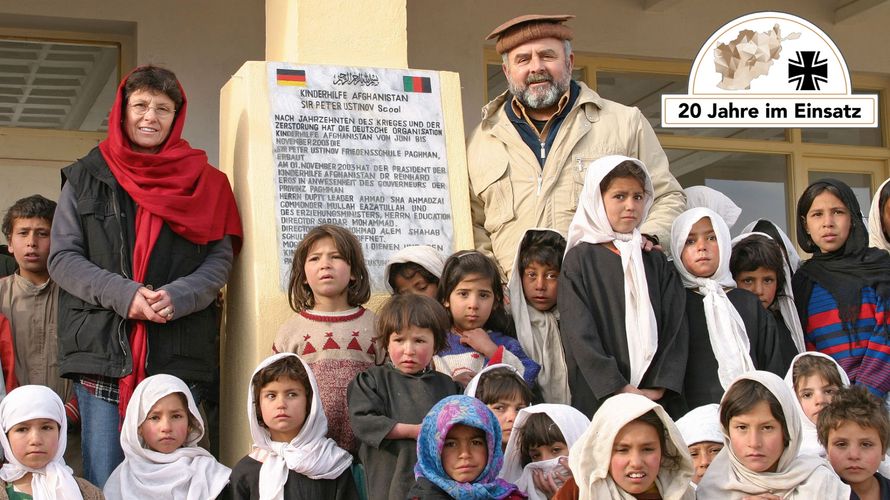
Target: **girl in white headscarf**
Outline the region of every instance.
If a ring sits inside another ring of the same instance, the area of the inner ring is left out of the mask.
[[[706,208],[696,208],[682,213],[673,223],[671,233],[671,246],[676,268],[686,289],[686,315],[689,331],[689,349],[683,393],[690,408],[719,402],[724,390],[735,377],[754,369],[765,369],[784,376],[786,367],[774,317],[765,309],[755,295],[745,290],[737,289],[731,274],[729,264],[731,252],[729,229],[718,214]]]
[[[663,253],[657,250],[642,252],[643,237],[639,230],[653,199],[652,184],[644,165],[638,160],[621,156],[606,156],[595,161],[588,168],[577,211],[569,227],[566,252],[558,285],[558,307],[560,315],[560,328],[565,351],[572,405],[587,415],[592,415],[603,401],[617,393],[635,392],[667,405],[676,400],[681,390],[688,349],[687,334],[683,317],[684,293],[677,275]]]
[[[441,253],[431,246],[423,245],[404,247],[390,257],[385,265],[383,274],[387,290],[394,294],[409,292],[426,295],[436,300],[440,280],[444,266],[445,258]]]
[[[885,250],[890,252],[890,219],[890,210],[887,206],[887,202],[890,197],[890,179],[886,179],[881,185],[873,198],[868,217],[869,246]]]
[[[580,437],[590,424],[590,420],[575,408],[561,404],[538,404],[521,410],[516,419],[513,432],[510,437],[505,452],[504,464],[499,477],[515,485],[532,500],[545,500],[551,497],[567,478],[569,450]]]
[[[503,363],[495,363],[487,366],[471,379],[464,391],[464,395],[476,398],[483,402],[495,415],[499,423],[502,434],[501,446],[505,448],[510,438],[515,421],[520,411],[532,404],[533,395],[530,389],[514,366]]]
[[[271,356],[262,361],[254,372],[248,389],[247,412],[251,435],[254,441],[252,451],[233,468],[229,488],[230,498],[238,499],[281,500],[288,498],[358,498],[351,470],[352,456],[327,437],[327,421],[322,406],[316,379],[309,366],[294,353],[279,353]]]
[[[217,462],[210,452],[196,445],[204,434],[204,425],[188,386],[180,379],[171,375],[162,374],[146,378],[137,386],[128,404],[120,439],[125,459],[112,473],[104,487],[105,497],[112,500],[134,498],[182,500],[200,500],[216,498],[228,482],[231,469]]]
[[[701,480],[710,464],[723,447],[723,436],[719,420],[719,404],[709,404],[695,408],[677,420],[676,424],[687,446],[694,465],[694,474],[691,480],[696,487]]]
[[[721,403],[720,416],[726,445],[710,465],[697,490],[697,498],[703,500],[737,500],[758,495],[763,498],[800,499],[846,499],[850,497],[850,488],[840,480],[826,460],[814,455],[798,455],[801,438],[800,422],[795,413],[795,398],[781,378],[769,372],[755,371],[744,374],[732,382]]]
[[[590,425],[571,449],[569,456],[569,463],[573,476],[553,499],[634,500],[640,498],[670,500],[693,500],[695,495],[691,482],[693,467],[683,439],[675,424],[660,405],[638,394],[619,394],[606,401],[594,416]]]
[[[32,498],[36,500],[64,500],[77,499],[92,500],[105,498],[100,490],[82,478],[75,478],[63,458],[67,442],[67,420],[62,400],[49,387],[34,385],[25,385],[11,391],[0,403],[0,440],[6,461],[0,470],[0,499],[13,498]]]
[[[795,413],[801,425],[801,441],[799,453],[816,455],[826,457],[826,452],[818,440],[816,424],[818,413],[825,406],[830,403],[834,395],[839,389],[850,385],[849,377],[843,369],[834,359],[827,355],[819,352],[814,351],[801,353],[794,358],[784,379],[785,383],[795,397],[794,402]]]
[[[568,384],[565,357],[559,329],[559,312],[557,306],[557,284],[565,248],[565,238],[553,229],[528,229],[520,241],[508,287],[511,312],[516,329],[517,338],[526,354],[541,366],[536,380],[544,401],[548,403],[567,404],[571,402]]]

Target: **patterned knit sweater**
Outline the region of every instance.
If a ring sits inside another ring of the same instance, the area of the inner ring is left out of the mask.
[[[273,352],[294,352],[309,364],[317,380],[323,408],[328,421],[328,436],[335,440],[339,446],[353,453],[357,452],[357,443],[349,423],[346,392],[349,384],[358,374],[374,364],[375,350],[373,343],[374,333],[374,313],[360,307],[346,311],[333,313],[307,310],[299,313],[284,323],[278,331],[273,346]]]
[[[815,350],[831,356],[847,373],[852,383],[862,384],[875,394],[883,398],[890,392],[890,340],[884,306],[878,298],[873,288],[867,286],[861,290],[861,308],[857,319],[853,325],[845,328],[840,318],[837,303],[832,295],[819,284],[814,284],[808,303],[805,325],[805,338],[808,350]]]

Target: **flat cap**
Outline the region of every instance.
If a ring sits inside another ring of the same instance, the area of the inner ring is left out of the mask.
[[[496,50],[500,55],[528,41],[543,38],[556,38],[562,40],[570,40],[574,37],[572,29],[562,23],[575,17],[574,15],[551,15],[531,14],[516,17],[495,28],[486,38],[486,40],[497,38]]]

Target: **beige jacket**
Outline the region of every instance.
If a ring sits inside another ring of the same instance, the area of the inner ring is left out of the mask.
[[[14,341],[15,359],[15,373],[19,385],[37,384],[49,386],[64,402],[68,402],[74,393],[70,381],[60,377],[59,368],[57,334],[57,319],[59,287],[52,279],[42,285],[34,285],[17,273],[0,279],[0,312],[9,319]]]
[[[549,152],[542,172],[533,150],[524,142],[507,117],[504,106],[509,104],[509,94],[505,92],[484,107],[482,121],[469,138],[467,150],[471,205],[475,244],[478,250],[494,256],[506,276],[510,276],[518,242],[528,228],[552,228],[565,234],[576,210],[587,167],[591,161],[607,155],[618,154],[638,158],[648,167],[656,196],[651,210],[641,229],[643,233],[654,234],[663,242],[668,242],[673,219],[686,209],[685,196],[680,185],[670,172],[667,158],[652,128],[639,110],[604,99],[579,81],[581,90],[577,100],[563,122]]]

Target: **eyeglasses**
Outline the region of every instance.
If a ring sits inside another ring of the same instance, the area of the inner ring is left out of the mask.
[[[136,116],[143,116],[151,110],[154,110],[157,117],[163,119],[172,115],[177,110],[164,106],[158,106],[156,107],[150,106],[146,103],[142,102],[138,102],[127,105],[128,107]]]

